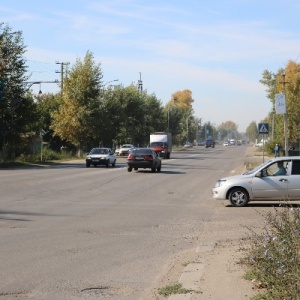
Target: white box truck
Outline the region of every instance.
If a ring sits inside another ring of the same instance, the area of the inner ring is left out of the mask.
[[[169,159],[172,151],[172,137],[171,133],[167,132],[155,132],[151,134],[150,135],[150,148],[151,148],[161,157],[163,157]]]

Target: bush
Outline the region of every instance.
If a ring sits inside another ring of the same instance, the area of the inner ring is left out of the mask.
[[[247,276],[255,279],[259,288],[266,288],[266,292],[256,299],[270,299],[274,300],[278,299],[300,299],[300,213],[300,209],[285,205],[266,215],[265,225],[261,234],[257,234],[250,228],[250,243],[248,247],[240,248],[245,253],[245,257],[242,261],[248,268]]]
[[[17,162],[26,163],[31,163],[40,161],[40,155],[38,154],[21,154],[16,160]]]
[[[280,143],[275,141],[271,141],[265,144],[265,149],[267,153],[271,156],[273,155],[273,157],[275,153],[274,151],[275,145],[278,144],[279,146],[279,151],[282,151],[283,149]]]
[[[34,154],[28,155],[30,154],[21,154],[17,159],[17,161],[24,162],[29,162],[34,163],[41,162],[41,157],[43,162],[54,160],[59,160],[64,158],[62,154],[47,148],[43,148],[42,153],[42,158],[40,153]]]
[[[42,149],[42,160],[44,161],[59,160],[63,158],[63,155],[62,154],[45,147],[45,148]]]

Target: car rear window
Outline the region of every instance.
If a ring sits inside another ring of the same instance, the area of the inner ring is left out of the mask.
[[[93,150],[89,153],[92,154],[107,154],[108,152],[108,150],[107,149],[103,149],[95,148],[96,149],[91,149]]]
[[[143,154],[152,155],[152,150],[148,149],[136,149],[132,150],[132,153],[135,154]]]

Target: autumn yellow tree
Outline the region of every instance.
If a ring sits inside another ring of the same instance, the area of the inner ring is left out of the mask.
[[[288,135],[290,140],[295,141],[299,138],[300,134],[299,130],[300,126],[300,64],[292,60],[288,62],[288,63],[285,69],[286,74],[285,78],[286,82],[286,103],[287,107],[288,127]]]
[[[284,140],[284,126],[283,115],[276,114],[275,107],[275,94],[286,92],[286,107],[288,131],[288,140],[299,140],[300,114],[300,64],[290,59],[285,68],[281,68],[275,73],[265,70],[262,75],[264,77],[259,81],[267,87],[267,96],[270,100],[272,104],[271,109],[272,113],[269,114],[268,121],[271,125],[271,129],[274,134],[274,140],[281,142]],[[282,83],[285,82],[285,85]]]
[[[78,147],[78,155],[81,156],[83,143],[87,141],[93,133],[92,131],[96,113],[99,109],[99,95],[101,92],[101,80],[103,76],[100,65],[95,64],[93,54],[88,51],[85,56],[83,61],[78,59],[67,77],[64,81],[63,90],[63,94],[60,105],[58,110],[53,113],[52,117],[53,121],[51,127],[54,131],[54,135],[58,135],[61,139],[69,141]]]
[[[195,101],[192,97],[192,92],[188,89],[184,89],[186,90],[176,92],[172,94],[170,99],[164,108],[165,115],[167,119],[167,130],[173,134],[173,142],[177,144],[181,144],[186,140],[194,140],[194,134],[196,130],[195,119],[193,116],[193,110],[192,103]]]
[[[192,104],[194,101],[192,97],[192,92],[188,89],[186,89],[182,91],[178,91],[172,94],[172,96],[168,103],[169,104],[176,103],[177,107],[185,109],[188,113],[190,113],[192,108]]]

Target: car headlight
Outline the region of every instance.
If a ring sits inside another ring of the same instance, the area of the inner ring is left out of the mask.
[[[215,185],[215,187],[220,187],[227,181],[225,180],[221,180],[221,179],[217,181]]]
[[[92,158],[89,156],[87,156],[86,159],[88,159],[88,160]]]

